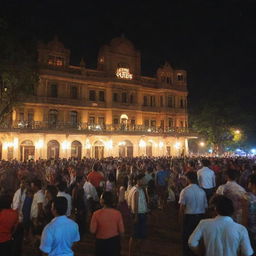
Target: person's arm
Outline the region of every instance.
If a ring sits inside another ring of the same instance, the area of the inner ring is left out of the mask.
[[[241,227],[244,229],[241,232],[241,238],[240,245],[241,251],[241,255],[246,256],[250,256],[254,255],[253,249],[252,249],[248,233],[247,229],[245,227]]]
[[[179,220],[178,218],[179,224],[180,224],[184,223],[183,222],[184,215],[186,206],[185,195],[184,190],[182,190],[180,194],[179,201],[180,206],[179,211]]]
[[[242,201],[242,226],[243,224],[246,228],[248,225],[248,215],[249,201],[245,198],[243,198]]]
[[[44,217],[43,207],[43,203],[39,203],[37,204],[38,206],[38,214],[37,218],[39,219]]]
[[[45,255],[49,254],[51,252],[52,248],[53,239],[51,231],[46,228],[48,227],[44,228],[41,238],[40,249]]]
[[[202,238],[202,221],[201,221],[193,232],[189,238],[188,243],[189,246],[192,251],[197,255],[202,255],[202,248],[200,246],[200,242]]]
[[[92,216],[90,224],[90,231],[93,235],[94,234],[97,232],[98,225],[97,224],[97,219],[95,214],[95,212]]]
[[[125,231],[123,221],[122,215],[119,213],[118,229],[119,234],[122,236],[123,236]]]

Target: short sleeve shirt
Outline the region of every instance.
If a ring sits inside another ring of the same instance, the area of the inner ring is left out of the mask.
[[[98,210],[94,213],[92,217],[90,227],[91,225],[91,231],[96,234],[96,238],[101,239],[106,239],[117,236],[121,233],[124,233],[124,226],[122,217],[121,213],[117,210],[110,208],[105,208],[107,209],[102,209]]]
[[[30,215],[31,219],[33,218],[37,218],[38,216],[38,204],[40,203],[44,203],[45,198],[44,194],[42,190],[40,190],[34,194],[32,203],[31,207],[31,211]]]
[[[18,212],[14,210],[10,209],[4,209],[0,211],[0,243],[2,243],[11,240],[12,232],[13,229],[16,224],[17,224],[18,220]]]
[[[80,239],[79,231],[78,226],[75,222],[65,216],[60,216],[55,218],[44,228],[41,239],[40,250],[46,253],[50,256],[73,256],[74,254],[71,248],[72,248],[73,243],[79,241]]]

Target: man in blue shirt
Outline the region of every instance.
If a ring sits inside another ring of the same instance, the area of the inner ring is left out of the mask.
[[[79,231],[78,226],[75,222],[65,216],[67,209],[67,199],[64,197],[58,197],[54,199],[52,206],[52,212],[55,217],[44,229],[42,235],[41,239],[40,250],[49,255],[50,256],[73,256],[74,254],[71,248],[72,248],[73,243],[79,241],[80,239]]]
[[[157,165],[156,181],[156,185],[158,197],[158,200],[159,208],[162,209],[166,208],[167,202],[167,194],[168,182],[170,174],[169,170],[167,170],[163,164],[159,163]]]

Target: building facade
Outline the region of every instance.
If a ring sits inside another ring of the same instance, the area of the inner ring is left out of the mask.
[[[129,40],[123,37],[119,37],[112,40],[108,45],[104,45],[99,51],[96,70],[88,68],[82,59],[79,66],[70,65],[70,51],[56,38],[47,44],[38,44],[38,59],[40,67],[40,81],[33,95],[21,100],[17,107],[13,108],[11,124],[8,130],[3,127],[0,131],[1,149],[1,158],[22,160],[44,158],[92,157],[99,158],[111,156],[115,157],[185,155],[188,151],[187,141],[189,137],[188,128],[186,71],[173,69],[168,63],[158,69],[155,77],[148,77],[141,75],[141,58],[140,53]]]

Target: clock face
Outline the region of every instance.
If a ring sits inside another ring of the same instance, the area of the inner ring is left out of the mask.
[[[133,75],[131,74],[129,69],[127,68],[118,68],[116,72],[116,75],[118,78],[131,80],[133,77]]]

